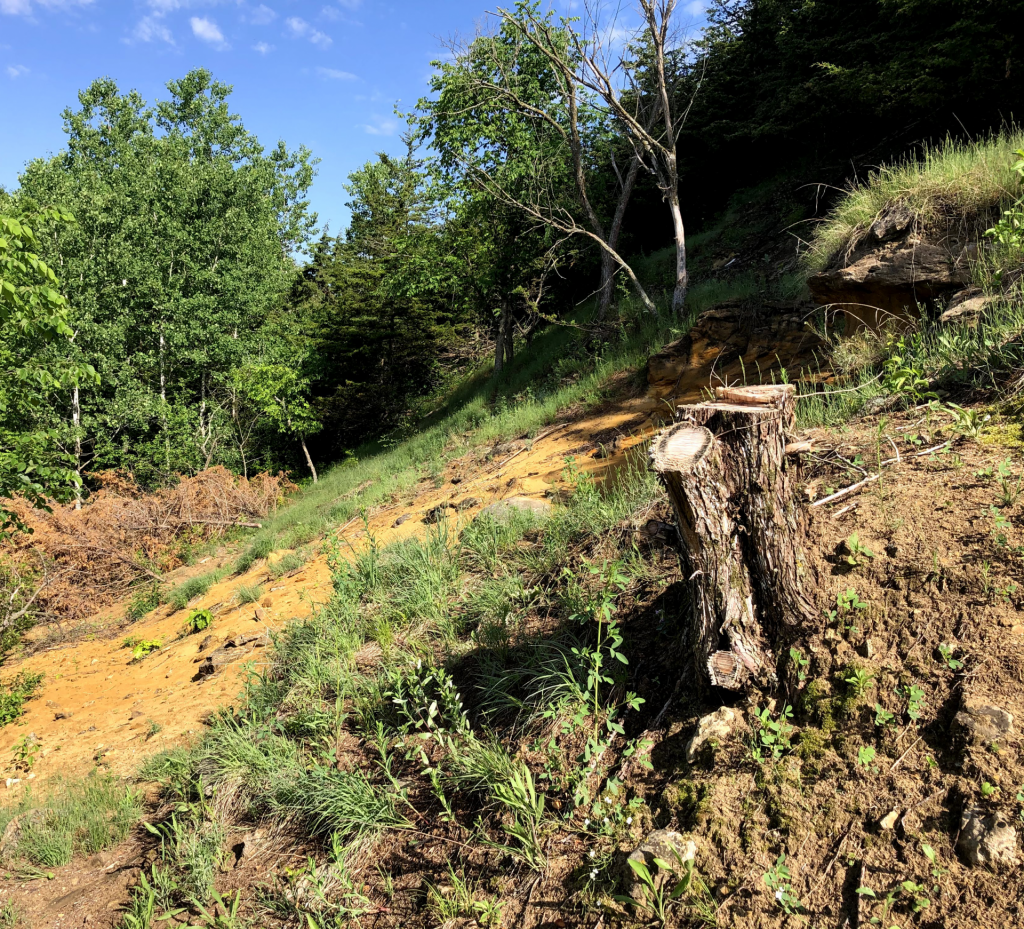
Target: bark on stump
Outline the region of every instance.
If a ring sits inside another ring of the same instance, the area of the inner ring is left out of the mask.
[[[651,444],[650,459],[666,487],[678,521],[694,616],[692,642],[699,667],[707,667],[711,684],[737,690],[750,683],[766,685],[775,678],[775,645],[784,627],[812,617],[813,610],[802,589],[803,562],[800,547],[800,519],[795,497],[796,460],[786,454],[787,436],[795,421],[795,389],[790,385],[716,389],[716,401],[677,408],[677,423],[662,432]]]

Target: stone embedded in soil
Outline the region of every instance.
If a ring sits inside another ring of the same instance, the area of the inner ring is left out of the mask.
[[[547,501],[517,496],[488,505],[479,513],[477,519],[486,517],[499,522],[504,522],[510,519],[516,512],[529,513],[539,518],[545,518],[550,515],[554,507]]]
[[[393,528],[396,528],[402,525],[411,518],[411,514],[407,513],[399,517],[393,524]]]
[[[460,512],[480,505],[481,501],[475,497],[469,497],[458,503],[457,508]]]
[[[46,818],[46,811],[38,809],[31,809],[14,817],[8,824],[0,838],[0,857],[6,857],[14,850],[20,840],[23,831],[33,826],[42,825]]]
[[[446,518],[449,510],[457,510],[455,504],[448,502],[443,502],[425,511],[423,522],[429,524],[435,524]]]
[[[678,873],[686,861],[693,861],[696,855],[696,844],[691,840],[686,839],[679,833],[665,828],[651,832],[644,841],[629,857],[630,861],[644,862],[659,885],[667,880],[667,875],[654,865],[655,859],[660,859],[668,863],[673,870]],[[630,890],[633,895],[642,888],[631,867],[629,870],[633,885]]]
[[[720,742],[729,736],[742,721],[741,713],[729,707],[722,707],[713,713],[706,715],[699,720],[696,732],[689,741],[686,747],[686,759],[688,763],[693,764],[704,745],[713,739]]]
[[[953,723],[954,729],[971,741],[985,745],[1005,739],[1013,734],[1013,715],[1002,708],[990,705],[964,702],[962,709],[955,715]]]
[[[964,811],[961,822],[961,831],[957,847],[970,865],[992,867],[1016,865],[1018,862],[1016,829],[999,813],[986,814],[975,807]]]
[[[892,830],[895,826],[899,816],[898,810],[893,810],[880,820],[879,827],[886,832]]]

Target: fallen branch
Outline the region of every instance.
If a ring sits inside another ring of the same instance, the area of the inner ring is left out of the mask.
[[[881,472],[869,476],[854,484],[840,490],[833,494],[819,500],[813,501],[810,506],[815,507],[841,498],[877,480],[881,477]],[[916,453],[915,458],[930,454],[950,445],[953,440],[948,441]],[[902,463],[897,449],[897,457],[888,459],[880,463],[882,467],[895,463]]]
[[[828,496],[812,502],[809,506],[813,507],[824,505],[824,504],[841,498],[873,482],[881,477],[880,472],[867,477],[856,483],[840,490]]]

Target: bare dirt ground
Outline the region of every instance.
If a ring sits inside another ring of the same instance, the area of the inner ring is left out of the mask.
[[[44,674],[42,687],[17,723],[0,730],[0,757],[9,763],[15,742],[32,732],[41,746],[31,780],[10,768],[3,777],[13,779],[7,790],[9,799],[30,785],[35,789],[54,777],[83,776],[98,766],[119,776],[133,776],[143,758],[190,740],[211,712],[236,700],[248,669],[259,669],[266,636],[330,598],[330,580],[325,557],[320,553],[299,570],[271,581],[265,563],[216,584],[182,611],[163,605],[136,623],[126,623],[123,607],[105,610],[85,623],[93,630],[86,639],[51,647],[4,668],[6,678],[23,670]],[[580,468],[603,477],[623,464],[626,452],[651,432],[648,399],[635,397],[609,403],[596,412],[572,415],[540,432],[536,440],[506,443],[492,458],[475,452],[451,462],[440,487],[426,478],[411,493],[370,513],[369,531],[384,545],[423,533],[425,513],[442,503],[477,502],[452,514],[461,524],[470,521],[485,505],[513,496],[541,498],[560,485],[566,457],[575,456]],[[263,637],[238,648],[236,658],[212,675],[196,679],[199,662],[223,643],[256,634]],[[170,585],[229,563],[231,554],[222,553],[167,577]],[[185,636],[182,628],[189,611],[208,608],[215,620],[206,632]],[[163,647],[141,660],[132,660],[132,650],[122,646],[126,637],[164,642]],[[242,585],[262,585],[266,592],[258,604],[238,605],[235,592]],[[365,537],[365,528],[353,521],[341,534],[355,546]],[[273,552],[271,564],[284,553]]]

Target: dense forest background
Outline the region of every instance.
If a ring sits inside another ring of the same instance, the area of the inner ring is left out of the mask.
[[[349,178],[351,223],[339,237],[322,233],[308,203],[317,160],[306,148],[264,147],[230,109],[230,89],[201,69],[168,83],[166,99],[150,103],[103,77],[79,94],[79,106],[63,113],[67,147],[53,158],[28,164],[15,191],[0,191],[0,213],[32,228],[31,242],[7,229],[0,256],[24,252],[20,273],[33,268],[58,289],[57,321],[35,325],[8,299],[0,332],[0,439],[7,490],[36,486],[67,497],[86,493],[102,470],[121,469],[143,486],[157,486],[218,463],[241,473],[282,468],[315,477],[317,465],[343,458],[368,441],[390,441],[431,409],[441,391],[473,370],[496,399],[502,396],[504,369],[541,326],[571,322],[585,329],[575,350],[595,352],[629,320],[625,309],[607,314],[596,298],[604,280],[613,303],[631,289],[591,235],[565,231],[567,226],[617,228],[617,247],[660,313],[669,313],[675,253],[656,261],[675,234],[659,173],[642,157],[627,184],[636,138],[584,85],[570,113],[561,74],[543,47],[524,38],[542,32],[572,67],[578,22],[556,20],[537,4],[523,3],[435,67],[430,94],[409,112],[406,156],[378,155]],[[795,231],[828,209],[829,191],[858,181],[875,165],[948,136],[981,136],[1013,121],[1024,92],[1024,5],[1018,0],[714,0],[707,30],[690,42],[668,41],[664,63],[679,130],[674,146],[682,217],[689,235],[766,201]],[[622,53],[629,66],[622,97],[638,112],[657,110],[656,50],[642,35]],[[766,256],[757,274],[779,273],[777,256]]]

